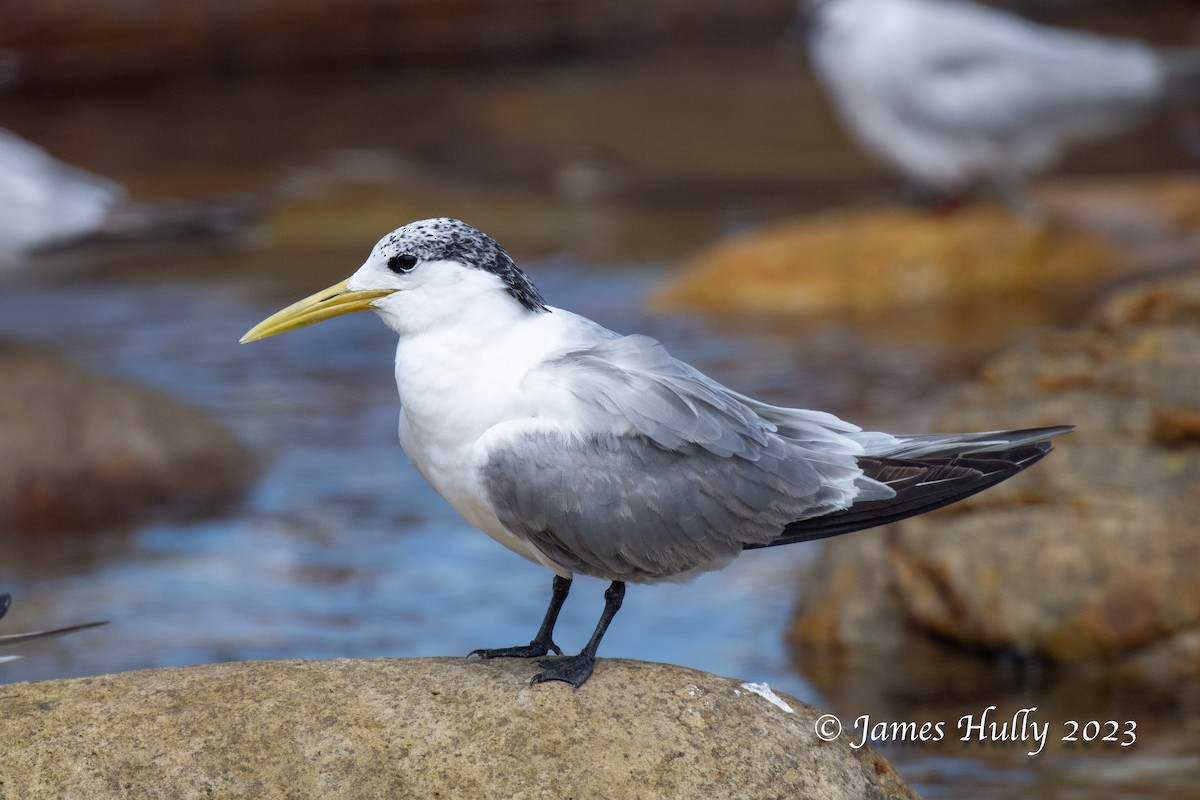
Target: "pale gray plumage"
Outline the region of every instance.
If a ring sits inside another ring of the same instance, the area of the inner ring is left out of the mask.
[[[957,0],[806,0],[800,12],[808,16],[807,40],[814,68],[845,124],[867,150],[924,187],[950,192],[986,182],[1012,182],[1052,164],[1072,139],[1110,134],[1130,124],[1160,105],[1175,88],[1195,93],[1200,84],[1200,58],[1193,53],[1161,51],[1137,40],[1106,37],[1038,25],[1003,11]]]
[[[481,471],[490,501],[503,525],[567,570],[613,580],[640,582],[686,578],[698,571],[719,568],[745,548],[770,545],[787,525],[866,502],[887,500],[897,493],[887,484],[863,473],[859,459],[870,457],[906,460],[1011,449],[1047,438],[1051,431],[997,432],[960,436],[867,434],[827,413],[770,406],[737,394],[668,354],[655,340],[642,336],[611,338],[589,347],[568,349],[549,358],[526,377],[525,385],[537,392],[553,381],[568,387],[576,401],[576,433],[533,421],[511,430],[490,447]],[[628,420],[634,431],[620,435],[609,430],[613,416]]]
[[[485,485],[502,521],[508,529],[528,538],[552,560],[573,572],[614,580],[641,582],[686,578],[697,570],[721,566],[750,544],[767,544],[790,522],[837,508],[845,493],[839,486],[858,472],[852,463],[833,466],[802,458],[779,437],[747,456],[718,456],[696,444],[664,449],[643,435],[594,434],[578,440],[556,431],[532,431],[493,451],[484,471]]]

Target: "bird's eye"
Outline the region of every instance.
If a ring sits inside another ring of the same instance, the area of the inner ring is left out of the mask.
[[[387,263],[390,270],[397,273],[405,273],[411,271],[419,261],[415,256],[408,254],[399,254],[389,258]]]

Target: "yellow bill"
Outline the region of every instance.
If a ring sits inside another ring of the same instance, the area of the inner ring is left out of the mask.
[[[316,293],[285,308],[264,320],[250,330],[240,339],[240,343],[247,343],[314,324],[333,317],[369,309],[372,301],[392,293],[394,289],[352,291],[347,289],[347,280]]]

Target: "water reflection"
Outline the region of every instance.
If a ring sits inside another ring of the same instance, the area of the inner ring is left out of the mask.
[[[927,642],[884,656],[810,651],[794,653],[797,665],[849,727],[868,714],[867,726],[897,722],[943,722],[941,741],[880,743],[879,747],[902,775],[920,787],[925,798],[961,798],[963,786],[971,786],[974,797],[1071,797],[1180,798],[1192,796],[1200,758],[1194,745],[1200,735],[1200,689],[1186,684],[1164,688],[1124,681],[1100,669],[1089,674],[1018,659],[988,663]],[[1043,747],[1028,722],[1047,725]],[[980,742],[979,723],[986,721],[986,741]],[[998,732],[1010,737],[1006,742],[993,739]],[[1007,733],[990,726],[1009,724]],[[1021,709],[1030,709],[1027,718],[1019,717]],[[1116,741],[1102,741],[1110,733]]]

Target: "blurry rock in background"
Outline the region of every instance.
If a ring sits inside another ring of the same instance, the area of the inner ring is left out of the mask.
[[[965,652],[1015,656],[1044,662],[1113,668],[1168,687],[1200,675],[1200,542],[1195,532],[1200,513],[1200,296],[1200,280],[1195,275],[1131,287],[1107,300],[1079,331],[1039,333],[989,361],[979,379],[963,389],[939,423],[942,431],[1020,419],[1033,426],[1064,418],[1079,425],[1075,434],[1064,438],[1035,479],[1013,481],[994,494],[965,502],[962,509],[903,523],[881,535],[829,543],[809,572],[790,637],[801,648],[857,648],[877,655],[929,642],[950,642]]]
[[[144,517],[155,509],[166,507],[181,512],[202,513],[223,507],[242,495],[257,469],[253,457],[227,430],[208,420],[207,416],[151,389],[92,374],[49,353],[19,345],[0,343],[0,480],[0,525],[8,534],[89,528]]]
[[[699,310],[711,313],[790,314],[821,318],[850,317],[870,328],[885,319],[907,339],[956,341],[959,346],[976,344],[983,355],[1014,331],[1042,324],[1074,323],[1100,293],[1120,282],[1192,266],[1200,255],[1200,181],[1186,174],[1124,179],[1059,180],[1040,186],[1033,196],[1049,215],[1042,221],[1014,215],[995,205],[977,205],[950,216],[933,216],[916,209],[896,207],[847,209],[781,222],[708,247],[666,280],[651,301],[661,311]]]
[[[225,236],[241,230],[257,212],[257,203],[246,199],[216,203],[143,203],[132,200],[118,183],[62,162],[34,144],[0,128],[0,269],[21,263],[27,255],[47,249],[72,245],[87,240],[103,238],[124,239],[169,238],[192,235]]]
[[[54,3],[25,3],[0,5],[0,47],[15,53],[17,81],[21,85],[102,80],[190,72],[227,74],[336,65],[439,64],[456,66],[512,60],[523,61],[575,53],[603,54],[651,43],[705,39],[768,41],[784,28],[794,0],[770,0],[750,5],[722,0],[656,0],[650,3],[621,0],[474,0],[450,3],[439,0],[307,0],[254,0],[232,4],[185,0],[133,3],[60,0]]]
[[[524,62],[575,55],[604,56],[663,46],[743,45],[772,50],[796,9],[796,0],[762,0],[753,4],[721,0],[465,0],[249,0],[237,3],[215,3],[204,0],[150,0],[134,3],[111,0],[58,0],[52,3],[6,3],[0,7],[0,84],[23,86],[152,78],[185,73],[231,75],[340,66],[440,65],[453,66]],[[1101,15],[1113,9],[1144,11],[1145,0],[993,0],[992,4],[1050,20],[1081,11]],[[1170,0],[1186,7],[1188,0]]]
[[[1108,136],[1132,126],[1168,105],[1200,101],[1200,48],[1156,48],[1141,41],[1042,26],[997,9],[958,0],[801,0],[800,25],[815,70],[847,129],[867,152],[896,169],[933,205],[955,205],[979,189],[995,191],[1018,203],[1022,179],[1055,165],[1067,145],[1078,139]]]

